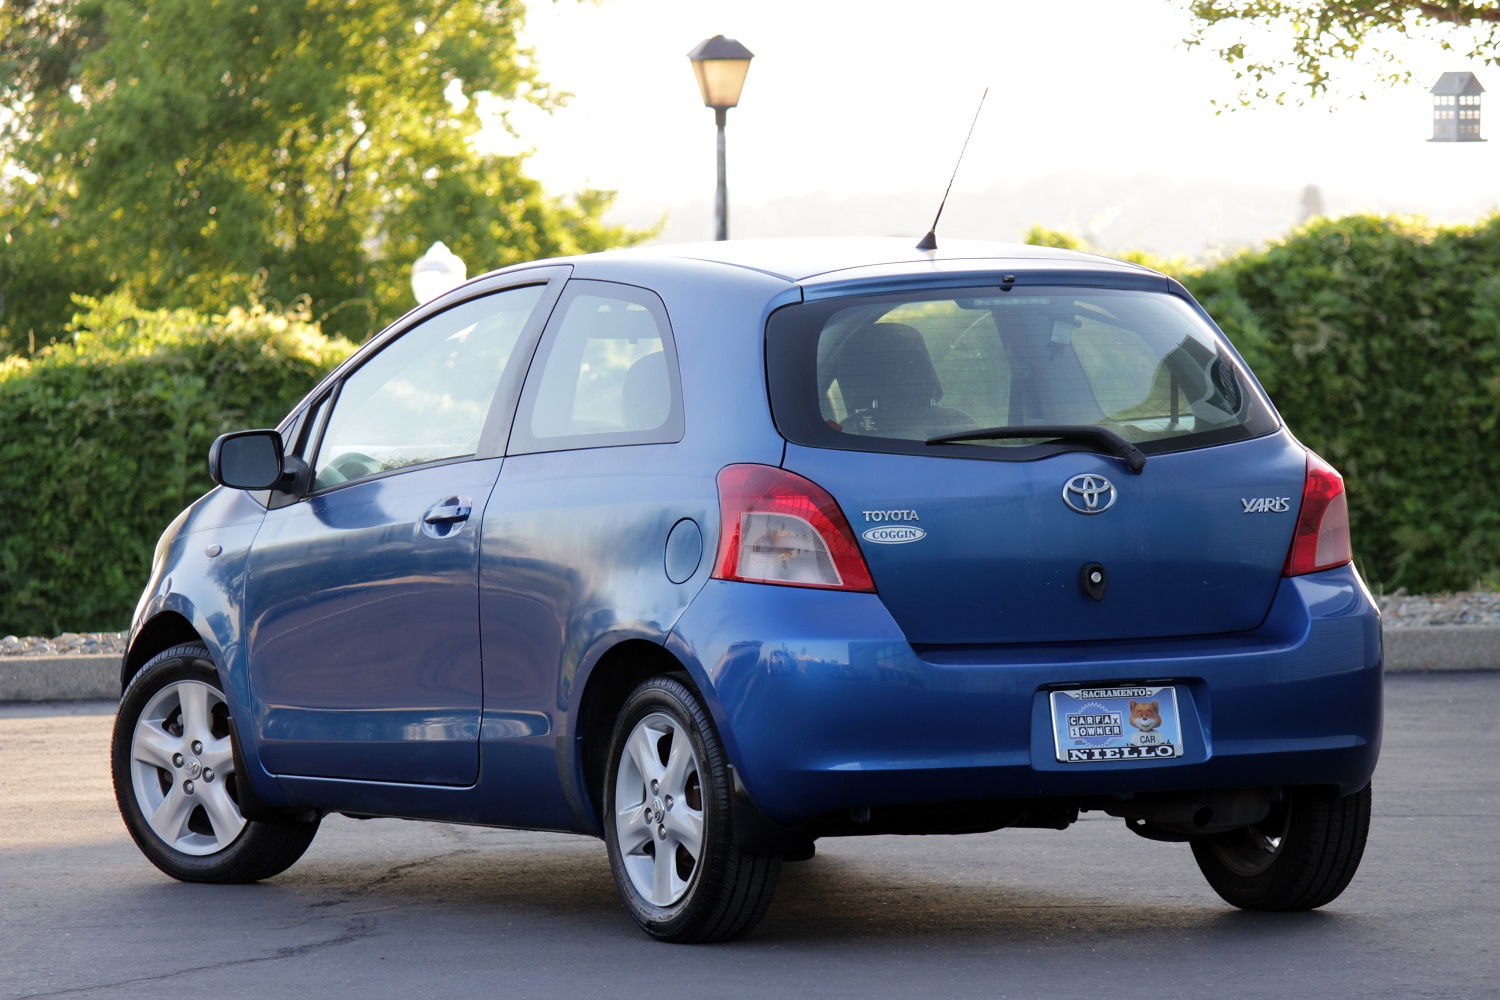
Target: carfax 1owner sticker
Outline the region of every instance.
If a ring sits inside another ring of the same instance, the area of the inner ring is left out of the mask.
[[[1051,692],[1051,708],[1057,759],[1065,763],[1169,759],[1182,755],[1181,727],[1174,687],[1141,687],[1085,688]]]

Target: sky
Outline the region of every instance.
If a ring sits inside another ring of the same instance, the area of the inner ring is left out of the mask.
[[[909,231],[925,232],[985,89],[989,90],[943,218],[983,215],[979,201],[1000,191],[1036,191],[1050,179],[1076,177],[1101,200],[1087,212],[1108,212],[1133,184],[1163,192],[1156,210],[1171,214],[1173,182],[1243,188],[1319,186],[1332,213],[1370,209],[1467,220],[1500,205],[1500,143],[1430,143],[1431,85],[1443,71],[1473,71],[1490,80],[1500,104],[1500,70],[1477,66],[1431,42],[1407,44],[1401,54],[1414,82],[1394,89],[1372,85],[1373,73],[1360,64],[1339,64],[1344,93],[1304,104],[1215,113],[1236,102],[1240,84],[1209,48],[1182,44],[1194,26],[1181,0],[754,0],[532,0],[523,39],[533,47],[543,78],[574,96],[553,115],[522,109],[510,117],[518,136],[498,142],[507,151],[534,150],[527,169],[555,193],[591,186],[619,191],[619,214],[636,224],[665,218],[673,238],[705,238],[715,177],[713,112],[701,103],[686,53],[700,40],[722,32],[755,52],[739,107],[730,111],[727,131],[731,234],[777,215],[777,227],[799,236],[796,204],[809,205],[804,225],[860,231],[860,220],[810,208],[845,202],[853,213],[877,196],[918,193],[932,205]],[[1500,141],[1500,106],[1485,127]],[[688,218],[705,232],[680,232]]]

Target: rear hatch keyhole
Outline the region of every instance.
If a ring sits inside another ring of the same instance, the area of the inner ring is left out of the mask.
[[[1089,562],[1082,567],[1080,573],[1080,587],[1085,594],[1096,601],[1102,601],[1105,595],[1107,579],[1105,567],[1097,562]]]

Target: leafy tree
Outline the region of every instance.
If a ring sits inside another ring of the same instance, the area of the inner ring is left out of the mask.
[[[479,271],[539,256],[594,250],[631,241],[640,235],[599,222],[611,195],[588,190],[567,201],[551,198],[523,172],[521,158],[480,153],[471,140],[482,124],[476,95],[488,92],[502,108],[524,100],[551,109],[561,97],[539,79],[530,51],[517,44],[524,8],[515,0],[4,0],[0,12],[0,158],[11,164],[0,183],[0,292],[0,348],[25,348],[30,330],[41,344],[59,334],[71,311],[69,293],[127,292],[144,307],[186,307],[218,312],[258,295],[287,304],[303,296],[326,331],[359,337],[408,308],[408,265],[439,238]]]
[[[1500,65],[1500,4],[1467,2],[1463,0],[1351,0],[1192,0],[1188,8],[1199,23],[1188,44],[1210,44],[1220,24],[1263,25],[1288,34],[1290,51],[1257,55],[1241,37],[1217,47],[1218,55],[1235,68],[1237,78],[1246,82],[1240,103],[1272,98],[1281,104],[1286,92],[1273,90],[1276,75],[1289,71],[1299,78],[1312,98],[1329,92],[1332,71],[1327,64],[1361,55],[1381,66],[1380,79],[1392,83],[1409,81],[1409,73],[1400,69],[1395,43],[1407,37],[1429,38],[1448,50],[1460,49],[1468,59]]]
[[[1039,224],[1034,224],[1022,238],[1022,242],[1031,245],[1051,247],[1070,250],[1088,251],[1092,249],[1083,239],[1064,231],[1050,229]]]

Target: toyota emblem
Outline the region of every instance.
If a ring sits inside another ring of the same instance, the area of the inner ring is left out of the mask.
[[[1084,514],[1097,514],[1108,510],[1115,502],[1117,494],[1113,484],[1102,476],[1090,474],[1082,474],[1069,479],[1062,490],[1062,499],[1072,510]]]

